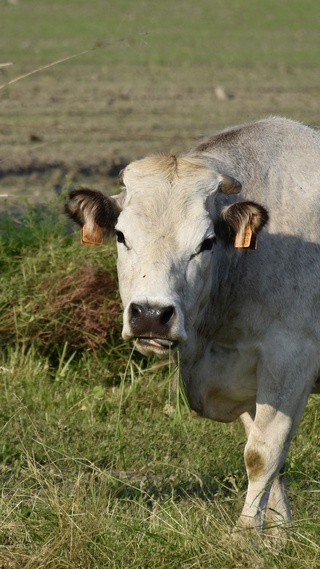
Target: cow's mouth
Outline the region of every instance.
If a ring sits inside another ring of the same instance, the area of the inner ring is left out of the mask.
[[[177,341],[161,338],[156,338],[140,337],[136,339],[138,346],[145,347],[150,349],[150,351],[159,352],[167,352],[172,351],[176,349],[178,345]]]

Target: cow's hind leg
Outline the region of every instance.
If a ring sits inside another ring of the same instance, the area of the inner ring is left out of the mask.
[[[288,527],[292,518],[287,491],[286,475],[285,470],[285,465],[282,466],[279,474],[272,484],[267,505],[266,520],[266,527],[278,529],[276,527],[284,524]]]

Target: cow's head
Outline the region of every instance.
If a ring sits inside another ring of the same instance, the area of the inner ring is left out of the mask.
[[[241,183],[231,177],[213,172],[199,161],[190,157],[178,158],[174,156],[154,156],[134,162],[125,168],[122,175],[123,191],[119,196],[107,197],[99,192],[88,190],[78,190],[70,193],[70,201],[66,207],[68,215],[83,227],[83,243],[100,244],[104,233],[116,234],[118,250],[118,271],[120,292],[124,307],[123,338],[136,340],[137,349],[145,354],[153,353],[164,355],[180,343],[185,341],[199,311],[203,310],[210,297],[216,241],[226,247],[254,247],[256,235],[268,220],[268,214],[263,207],[253,202],[237,202],[225,207],[218,213],[215,204],[218,193],[237,194],[241,191]]]

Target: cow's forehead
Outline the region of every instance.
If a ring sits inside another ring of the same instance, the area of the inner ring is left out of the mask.
[[[147,216],[152,215],[154,211],[156,215],[168,215],[169,211],[178,210],[184,215],[193,215],[204,210],[206,198],[216,185],[217,177],[204,165],[198,160],[182,157],[160,155],[148,157],[130,164],[124,171],[123,180],[127,191],[127,195],[124,206]]]
[[[152,241],[165,238],[168,247],[193,247],[202,239],[210,224],[210,218],[206,208],[207,196],[216,185],[216,179],[210,170],[197,161],[186,158],[177,158],[173,156],[152,156],[130,164],[124,171],[123,179],[127,193],[122,213],[119,219],[119,227],[130,234],[134,240],[139,239],[139,233],[144,240],[148,234],[152,237]]]
[[[138,193],[142,191],[147,191],[152,187],[163,188],[177,185],[197,189],[210,190],[214,176],[211,170],[198,159],[187,156],[181,157],[177,157],[173,155],[154,155],[131,163],[125,168],[123,176],[124,183],[130,193]]]

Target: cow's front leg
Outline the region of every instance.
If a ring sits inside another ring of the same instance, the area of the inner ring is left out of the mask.
[[[267,506],[272,485],[278,477],[281,469],[284,465],[287,451],[291,439],[290,435],[292,428],[292,421],[291,417],[285,415],[268,404],[257,404],[256,415],[248,439],[245,449],[244,455],[249,484],[244,506],[237,526],[256,528],[262,530],[265,525],[267,510]],[[283,512],[284,516],[287,512]]]
[[[290,511],[285,493],[284,483],[279,477],[283,468],[289,446],[306,404],[308,393],[308,389],[298,390],[293,399],[291,390],[291,401],[280,394],[278,388],[278,394],[276,391],[260,394],[259,401],[266,401],[266,394],[272,403],[257,403],[255,417],[245,449],[244,455],[249,484],[244,507],[237,525],[263,530],[265,526],[269,496],[271,497],[271,502],[277,501],[276,508],[278,521],[289,523],[290,517]],[[271,486],[276,482],[274,489],[271,494]]]
[[[280,524],[287,523],[291,520],[291,511],[288,498],[285,471],[285,465],[280,470],[279,474],[272,482],[268,499],[267,504],[266,519],[266,523],[269,527],[277,529],[276,527]],[[244,413],[241,417],[245,430],[248,439],[254,424],[255,413]]]
[[[284,481],[279,478],[270,496],[271,486],[281,473],[284,466],[289,446],[300,420],[313,384],[318,358],[313,344],[306,346],[301,359],[301,341],[293,334],[289,335],[288,330],[271,329],[269,337],[264,342],[257,370],[257,391],[255,415],[252,427],[250,431],[244,454],[249,484],[244,507],[239,520],[240,525],[264,530],[269,496],[271,497],[271,502],[278,501],[275,510],[279,512],[278,519],[284,522],[288,522],[290,518],[290,511],[284,491]]]

